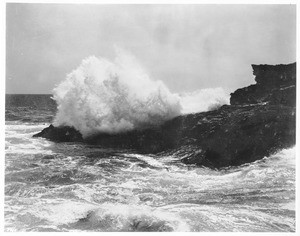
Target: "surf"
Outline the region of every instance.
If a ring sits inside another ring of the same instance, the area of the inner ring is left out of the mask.
[[[199,90],[192,93],[184,93],[180,95],[176,93],[172,93],[162,81],[151,78],[143,67],[134,56],[129,53],[119,49],[114,60],[109,60],[105,58],[92,56],[83,60],[80,66],[69,74],[61,83],[57,85],[53,91],[53,99],[56,101],[58,110],[54,122],[54,126],[69,126],[73,127],[86,137],[99,133],[108,133],[113,134],[138,129],[144,129],[150,126],[155,126],[182,114],[209,110],[229,102],[228,96],[225,93],[222,88],[203,90]]]

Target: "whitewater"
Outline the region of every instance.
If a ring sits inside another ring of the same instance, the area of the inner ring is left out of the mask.
[[[216,232],[220,231],[267,232],[295,232],[295,148],[287,149],[257,162],[237,167],[231,167],[219,170],[183,165],[175,155],[140,155],[122,150],[114,150],[74,143],[55,143],[42,139],[33,139],[32,135],[47,126],[43,124],[21,123],[14,121],[9,121],[6,128],[5,193],[5,231],[12,231],[119,231],[203,231]]]
[[[189,150],[185,149],[170,152],[166,151],[153,155],[142,155],[130,150],[104,148],[100,146],[77,143],[55,143],[42,138],[35,138],[31,136],[53,123],[57,125],[69,125],[75,127],[86,137],[99,132],[116,133],[158,125],[178,115],[211,110],[229,102],[229,95],[221,88],[210,88],[182,94],[172,93],[163,82],[153,79],[133,56],[120,51],[114,60],[94,56],[84,59],[79,67],[69,74],[54,90],[53,95],[11,95],[6,97],[5,160],[5,231],[72,232],[76,231],[99,232],[153,231],[202,232],[295,232],[295,148],[279,150],[274,154],[255,162],[236,167],[223,168],[218,170],[181,163],[180,159],[189,154]]]
[[[119,49],[116,57],[113,61],[103,58],[98,58],[94,56],[84,59],[79,67],[68,75],[53,91],[53,97],[58,105],[58,109],[54,123],[57,126],[64,125],[71,126],[80,131],[83,136],[86,137],[100,132],[113,133],[125,132],[130,130],[147,128],[147,127],[161,124],[165,121],[182,114],[212,110],[229,103],[229,95],[221,88],[210,88],[182,94],[171,93],[162,81],[152,79],[145,71],[138,61],[130,54]]]

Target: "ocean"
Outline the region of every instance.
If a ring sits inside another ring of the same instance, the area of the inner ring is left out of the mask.
[[[49,232],[90,231],[163,231],[240,232],[295,232],[295,148],[280,150],[275,154],[253,163],[216,170],[181,163],[176,152],[156,155],[142,155],[129,150],[108,149],[81,143],[55,143],[42,138],[31,137],[53,122],[57,111],[56,104],[49,95],[6,95],[5,122],[5,231],[45,231]]]

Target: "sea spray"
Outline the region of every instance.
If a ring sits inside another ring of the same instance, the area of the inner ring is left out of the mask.
[[[103,58],[97,58],[93,56],[85,59],[79,67],[67,76],[65,80],[54,89],[54,98],[58,105],[58,111],[55,120],[55,125],[65,125],[72,126],[81,132],[83,136],[88,136],[100,132],[115,133],[122,132],[134,129],[138,129],[153,125],[159,124],[180,114],[181,107],[180,103],[179,96],[171,93],[165,85],[160,81],[154,81],[145,73],[143,69],[133,57],[123,52],[119,52],[117,58],[112,62]]]
[[[222,88],[198,90],[192,93],[185,93],[180,95],[175,93],[171,93],[162,81],[152,80],[133,56],[119,49],[117,55],[114,61],[110,61],[104,58],[98,58],[94,56],[84,59],[79,67],[68,75],[54,90],[54,98],[58,105],[58,109],[54,123],[55,126],[72,126],[80,132],[85,137],[101,132],[110,133],[117,133],[137,129],[146,128],[153,125],[158,125],[181,114],[200,112],[210,110],[229,103],[229,97]]]
[[[201,112],[212,110],[214,110],[220,107],[225,104],[229,104],[230,97],[229,95],[223,88],[219,87],[220,88],[208,88],[199,90],[189,93],[184,93],[180,95],[180,100],[182,107],[182,113],[185,114]]]

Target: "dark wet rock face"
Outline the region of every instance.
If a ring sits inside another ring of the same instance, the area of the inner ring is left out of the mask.
[[[272,104],[277,104],[289,106],[295,106],[296,98],[296,63],[285,65],[252,65],[253,73],[256,77],[255,78],[256,84],[251,85],[247,87],[236,90],[235,92],[231,94],[230,103],[232,105],[241,105],[262,103],[266,102]]]
[[[152,153],[173,154],[181,158],[182,163],[200,165],[215,168],[230,166],[235,166],[261,159],[281,149],[295,145],[296,104],[296,63],[288,65],[268,66],[269,65],[252,66],[256,77],[257,84],[238,90],[231,94],[231,105],[225,105],[217,110],[180,116],[164,123],[163,125],[143,130],[138,130],[116,134],[109,134],[103,133],[83,139],[80,133],[71,127],[53,127],[52,125],[35,135],[35,137],[43,137],[56,142],[81,142],[108,147],[132,149],[140,153]]]
[[[296,84],[296,63],[291,63],[293,64],[281,65],[252,65],[253,70],[253,74],[257,77],[254,78],[258,85],[263,86],[274,88],[279,88],[294,85]]]
[[[50,126],[44,129],[40,132],[32,136],[35,137],[42,137],[50,140],[56,142],[79,142],[83,141],[82,134],[81,136],[80,132],[71,127],[55,127],[52,125],[50,125]]]
[[[279,149],[290,147],[295,144],[295,108],[283,106],[265,105],[242,106],[241,107],[229,106],[224,106],[217,111],[213,112],[209,112],[201,115],[195,115],[194,119],[199,121],[193,126],[195,134],[193,138],[197,139],[197,144],[203,151],[196,156],[185,158],[181,161],[188,164],[195,164],[218,168],[228,166],[234,166],[254,161],[269,155]]]

